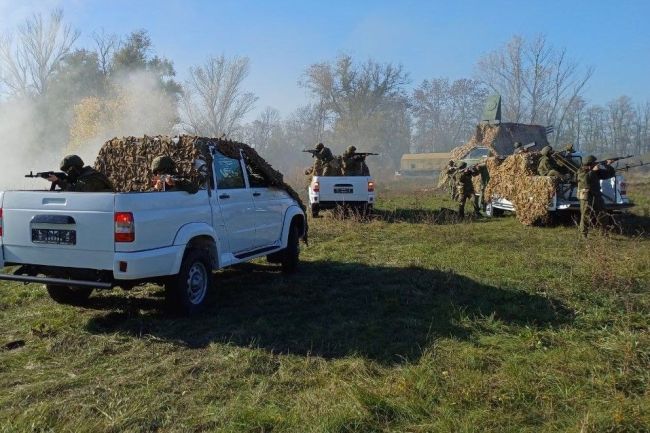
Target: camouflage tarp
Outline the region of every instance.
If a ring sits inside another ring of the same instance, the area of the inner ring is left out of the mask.
[[[556,190],[556,181],[552,177],[536,175],[536,168],[541,156],[537,151],[533,153],[519,154],[508,156],[504,161],[496,158],[488,158],[486,162],[490,178],[485,193],[486,200],[495,197],[503,198],[511,202],[515,206],[517,219],[525,225],[547,222],[549,216],[548,207]]]
[[[179,176],[199,182],[200,176],[195,167],[195,161],[202,160],[211,165],[211,156],[207,150],[210,145],[215,146],[217,150],[226,156],[233,158],[239,158],[240,152],[244,155],[251,165],[264,174],[272,186],[285,190],[301,207],[306,213],[306,208],[297,192],[290,186],[284,182],[282,174],[276,170],[252,148],[246,144],[222,139],[182,135],[177,137],[161,136],[154,136],[114,138],[106,142],[101,148],[95,162],[95,169],[107,175],[112,182],[116,192],[150,191],[153,174],[150,169],[153,159],[162,155],[170,156],[175,162]]]

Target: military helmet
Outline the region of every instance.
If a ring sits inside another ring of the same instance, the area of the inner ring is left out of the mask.
[[[319,143],[316,145],[316,149],[320,151],[321,150],[324,148],[324,144],[323,143]]]
[[[357,149],[356,148],[354,145],[350,145],[347,149],[346,152],[349,153],[355,153]]]
[[[467,167],[467,163],[465,161],[461,161],[458,165],[457,163],[457,168],[462,170],[463,169]]]
[[[171,174],[175,169],[175,164],[171,157],[167,156],[157,156],[153,161],[151,165],[151,169],[154,174],[160,173],[167,174]]]
[[[522,143],[520,142],[514,142],[514,145],[513,145],[515,149],[519,149],[518,148],[522,147]]]
[[[75,167],[79,169],[83,168],[84,164],[83,160],[77,155],[67,155],[62,160],[60,165],[60,169],[65,172],[66,172],[73,167]]]
[[[552,148],[549,144],[541,149],[541,154],[545,156],[549,155],[552,152]]]
[[[597,160],[596,156],[592,155],[590,155],[584,160],[583,165],[593,165]]]

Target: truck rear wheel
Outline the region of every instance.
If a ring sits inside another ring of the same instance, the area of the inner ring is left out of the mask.
[[[178,274],[171,277],[165,285],[165,289],[168,305],[172,310],[185,315],[191,315],[197,313],[204,305],[209,291],[212,287],[212,268],[209,251],[201,249],[188,249],[185,254]]]
[[[298,225],[299,224],[293,223],[290,228],[287,246],[283,251],[281,261],[282,272],[287,273],[295,272],[299,263],[300,246],[299,243],[300,237]]]
[[[82,305],[87,301],[93,290],[93,288],[87,287],[78,287],[49,284],[45,284],[45,288],[46,288],[50,297],[56,302],[60,304],[71,305]]]

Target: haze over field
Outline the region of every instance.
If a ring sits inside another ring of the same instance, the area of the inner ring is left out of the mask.
[[[289,177],[311,162],[300,150],[322,140],[338,153],[351,144],[364,151],[382,153],[370,162],[372,168],[389,173],[397,167],[402,153],[450,150],[470,138],[487,94],[498,92],[503,96],[504,120],[555,126],[552,144],[573,143],[577,148],[596,153],[644,153],[650,149],[650,92],[645,82],[650,68],[650,36],[640,21],[650,13],[647,3],[634,0],[623,5],[543,3],[515,7],[507,1],[490,3],[492,14],[483,3],[468,1],[451,6],[443,2],[363,2],[314,5],[290,2],[189,2],[52,2],[0,2],[0,127],[2,152],[0,188],[23,186],[46,187],[42,181],[23,179],[25,171],[56,169],[63,154],[77,151],[91,165],[99,145],[113,136],[187,133],[228,137],[251,144]]]

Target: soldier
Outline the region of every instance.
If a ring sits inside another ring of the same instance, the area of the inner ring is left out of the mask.
[[[68,175],[66,179],[60,179],[55,175],[49,175],[48,180],[57,184],[63,191],[84,192],[109,192],[113,191],[113,187],[109,179],[102,173],[89,166],[84,166],[83,160],[77,155],[68,155],[63,158],[59,168]]]
[[[453,176],[456,187],[457,194],[458,210],[459,216],[463,219],[465,215],[464,212],[465,204],[467,199],[472,199],[472,203],[474,208],[474,212],[475,216],[480,216],[480,210],[478,202],[478,198],[475,194],[472,177],[480,174],[479,170],[474,167],[468,168],[466,162],[462,162],[457,165],[457,169]]]
[[[187,180],[176,176],[176,171],[175,164],[171,157],[167,156],[158,156],[153,161],[151,167],[154,176],[153,183],[153,189],[156,191],[184,191],[194,195],[199,190],[198,186]]]
[[[447,180],[446,181],[448,185],[450,197],[454,200],[456,199],[455,189],[455,184],[453,178],[453,176],[457,168],[454,160],[450,160],[447,165],[445,172],[447,176]]]
[[[364,156],[360,155],[356,155],[356,147],[352,145],[346,149],[342,156],[343,176],[362,176],[364,172]]]
[[[552,157],[553,150],[551,146],[547,144],[541,151],[542,158],[539,161],[537,169],[538,175],[543,176],[562,177],[563,173],[561,169]]]
[[[587,238],[588,224],[595,224],[601,227],[604,222],[606,215],[604,211],[604,202],[601,191],[600,180],[608,179],[615,176],[615,169],[610,165],[613,161],[607,160],[603,166],[596,164],[597,158],[591,154],[584,161],[577,174],[578,184],[578,196],[580,203],[580,216],[579,231],[583,238]]]
[[[332,175],[330,166],[330,162],[334,159],[332,152],[329,148],[325,147],[323,143],[318,143],[315,149],[317,152],[313,153],[314,158],[315,157],[313,174],[316,176],[322,176],[320,175],[328,176]]]

